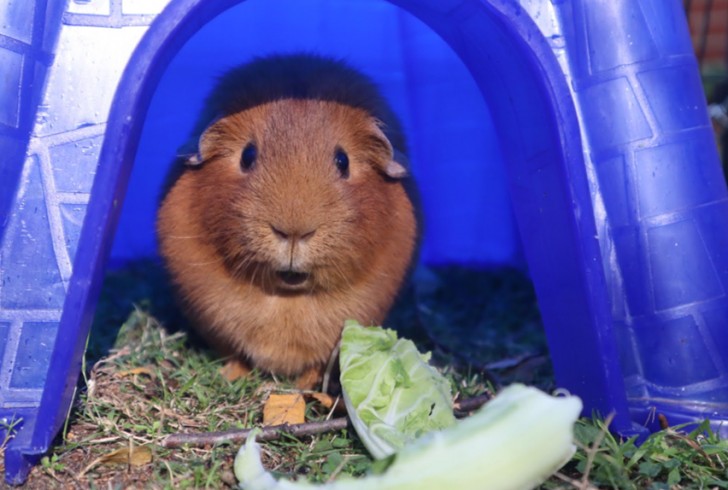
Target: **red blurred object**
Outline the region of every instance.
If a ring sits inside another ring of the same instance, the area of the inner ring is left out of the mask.
[[[728,0],[684,0],[684,6],[688,19],[691,36],[696,55],[701,66],[710,65],[721,65],[725,67],[728,63]]]

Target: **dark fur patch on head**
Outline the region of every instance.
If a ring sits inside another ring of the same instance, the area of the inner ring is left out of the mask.
[[[312,54],[292,54],[261,57],[229,71],[220,78],[206,100],[204,109],[197,123],[193,137],[196,144],[196,139],[215,119],[239,112],[261,104],[283,99],[300,99],[330,101],[366,111],[382,123],[382,129],[396,151],[407,154],[406,144],[400,123],[381,94],[377,86],[367,77],[343,61]]]

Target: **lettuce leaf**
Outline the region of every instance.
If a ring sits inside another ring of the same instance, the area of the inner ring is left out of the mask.
[[[394,331],[377,327],[365,327],[352,320],[346,322],[342,335],[340,355],[341,380],[343,395],[352,424],[372,456],[378,459],[386,458],[425,433],[450,427],[456,422],[453,413],[450,384],[438,371],[428,364],[430,354],[421,354],[410,340],[398,338]]]

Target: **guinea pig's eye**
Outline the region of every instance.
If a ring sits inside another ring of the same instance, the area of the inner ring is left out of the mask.
[[[345,178],[349,176],[349,159],[347,153],[343,149],[337,148],[335,152],[334,158],[334,162],[341,176],[341,177]]]
[[[243,150],[241,157],[240,163],[242,170],[250,170],[253,166],[257,158],[257,147],[252,143],[248,143]]]

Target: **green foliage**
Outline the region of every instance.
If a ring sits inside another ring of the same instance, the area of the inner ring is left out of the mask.
[[[600,488],[610,488],[622,490],[642,489],[703,488],[728,488],[728,440],[722,440],[711,430],[708,420],[688,432],[683,432],[684,426],[672,428],[652,434],[642,445],[636,445],[636,437],[621,441],[608,431],[604,420],[581,419],[576,425],[575,433],[580,449],[567,469],[579,478],[586,473],[591,484]]]
[[[61,472],[65,470],[65,464],[59,460],[59,456],[56,454],[49,456],[45,456],[41,458],[41,467],[45,470],[54,475],[57,472]]]
[[[0,451],[2,451],[13,437],[15,436],[17,431],[22,424],[22,418],[16,418],[14,417],[9,420],[0,419]]]

